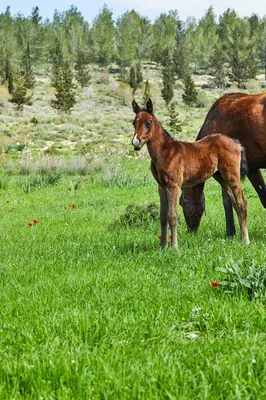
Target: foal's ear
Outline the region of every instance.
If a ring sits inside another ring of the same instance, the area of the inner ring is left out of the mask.
[[[153,105],[151,99],[149,98],[146,104],[146,109],[148,113],[152,114],[153,112]]]
[[[135,114],[139,113],[141,109],[140,108],[136,101],[133,99],[132,104],[133,112],[134,110]]]

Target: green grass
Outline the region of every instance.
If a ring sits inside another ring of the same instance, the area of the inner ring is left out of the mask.
[[[218,281],[223,278],[216,268],[242,259],[259,267],[265,265],[265,213],[248,181],[243,184],[248,203],[251,246],[242,245],[237,227],[237,238],[225,239],[225,225],[220,190],[215,181],[208,181],[206,190],[207,212],[197,235],[187,235],[183,214],[179,206],[179,251],[160,250],[158,236],[160,232],[159,223],[152,223],[136,228],[108,227],[124,213],[127,204],[134,203],[140,205],[159,202],[156,186],[151,180],[145,180],[142,185],[107,185],[99,179],[88,179],[76,190],[70,190],[72,177],[63,177],[54,186],[45,186],[28,193],[22,192],[18,184],[18,177],[12,177],[7,186],[0,190],[1,241],[0,278],[0,399],[123,399],[266,399],[265,340],[266,313],[263,299],[250,301],[245,291],[228,293],[220,287],[211,287],[209,281]],[[122,165],[131,182],[148,169],[148,160],[131,160]],[[35,218],[39,221],[31,227],[27,224]],[[197,335],[193,340],[191,334]]]

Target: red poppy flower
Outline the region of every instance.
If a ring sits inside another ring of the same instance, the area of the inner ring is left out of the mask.
[[[163,238],[159,235],[157,236],[160,241],[161,239]]]
[[[67,210],[67,208],[68,207],[64,206],[64,210]]]
[[[77,205],[73,204],[71,206],[73,209],[77,207],[75,206]]]
[[[211,286],[216,287],[220,285],[218,282],[210,282]]]
[[[38,220],[37,219],[33,219],[33,223],[36,224],[38,223]]]
[[[30,222],[28,222],[28,226],[31,227],[32,225],[32,223]]]
[[[147,246],[145,246],[147,245],[143,246],[143,250],[146,251],[147,251]]]

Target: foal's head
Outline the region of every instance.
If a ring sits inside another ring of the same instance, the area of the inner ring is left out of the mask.
[[[154,122],[153,119],[153,108],[152,101],[149,99],[146,104],[146,109],[141,109],[134,99],[132,102],[132,108],[136,115],[133,123],[135,130],[134,135],[132,141],[133,146],[136,151],[140,150],[145,143],[149,140],[152,134],[152,130]]]

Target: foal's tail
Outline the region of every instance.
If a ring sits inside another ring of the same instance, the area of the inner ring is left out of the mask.
[[[248,170],[248,165],[246,155],[246,151],[244,147],[243,147],[238,139],[234,139],[234,140],[239,146],[241,150],[241,155],[240,170],[240,174],[242,179],[247,175],[249,171]]]

